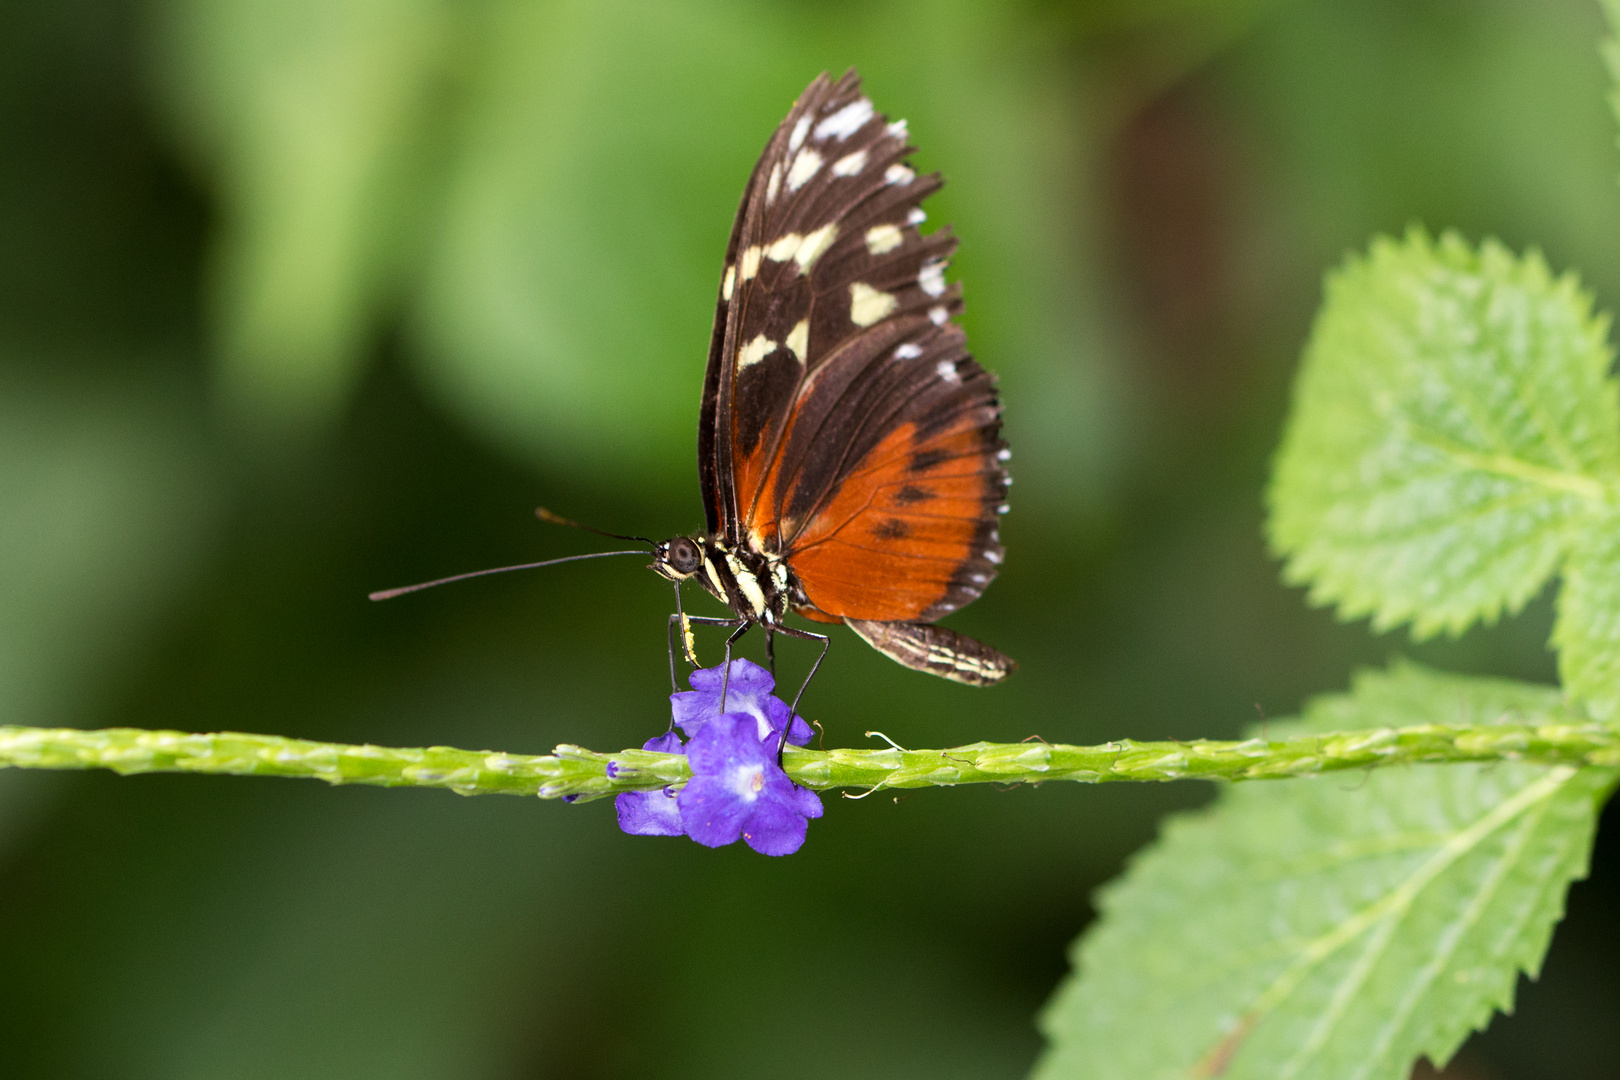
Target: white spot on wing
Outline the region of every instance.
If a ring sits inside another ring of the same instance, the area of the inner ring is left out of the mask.
[[[902,118],[889,124],[886,129],[888,136],[904,140],[908,137],[907,120]]]
[[[863,149],[849,154],[839,159],[832,167],[833,174],[842,177],[854,176],[862,170],[866,162],[867,152]]]
[[[784,262],[793,257],[799,249],[804,239],[797,233],[789,233],[779,238],[764,251],[765,256],[777,262]]]
[[[944,264],[936,261],[930,261],[922,266],[918,276],[918,284],[924,292],[931,296],[937,297],[943,294],[946,289],[944,277]]]
[[[916,177],[914,171],[903,164],[896,163],[890,165],[885,172],[885,181],[889,184],[908,184]]]
[[[759,362],[776,349],[776,343],[767,338],[764,334],[760,334],[746,345],[738,354],[738,371]]]
[[[816,260],[830,248],[837,236],[838,226],[836,222],[831,222],[806,236],[795,255],[801,274],[808,273]]]
[[[899,227],[892,224],[880,224],[867,230],[865,237],[866,246],[872,255],[881,255],[893,250],[903,243],[903,235]]]
[[[857,131],[871,119],[874,113],[873,106],[867,98],[861,98],[839,110],[818,124],[815,130],[815,138],[821,141],[833,136],[843,141]]]
[[[860,326],[871,326],[885,318],[894,311],[898,302],[894,295],[877,290],[864,283],[856,282],[850,286],[851,296],[851,320]]]
[[[915,226],[924,223],[927,217],[926,212],[919,207],[913,207],[908,214],[907,220],[908,224]]]
[[[997,452],[997,459],[1004,462],[1010,460],[1012,455],[1010,449],[1006,448],[1003,448]]]
[[[797,191],[814,176],[823,163],[823,157],[813,149],[806,146],[796,155],[786,177],[788,191]]]
[[[808,337],[809,327],[807,319],[801,319],[785,338],[784,344],[802,364],[806,356],[808,345]]]
[[[938,376],[948,383],[960,383],[960,377],[957,372],[956,363],[950,360],[941,360],[936,366],[936,372]]]
[[[722,298],[727,301],[731,299],[734,288],[736,275],[736,266],[727,266],[722,285]]]
[[[949,313],[947,308],[942,305],[931,307],[928,314],[931,321],[937,325],[943,325],[949,319]]]
[[[773,167],[769,178],[766,196],[768,205],[774,204],[779,190],[782,177],[782,167],[779,160]]]
[[[1003,554],[999,551],[995,549],[988,549],[983,552],[983,557],[993,564],[1000,565],[1003,561]]]
[[[813,118],[808,113],[797,122],[791,134],[789,142],[789,152],[797,151],[803,143]]]
[[[762,252],[759,246],[755,245],[746,249],[740,261],[740,272],[741,280],[745,282],[755,277],[758,273]]]
[[[894,351],[894,358],[902,360],[914,359],[921,356],[923,351],[916,343],[907,342],[897,347]]]

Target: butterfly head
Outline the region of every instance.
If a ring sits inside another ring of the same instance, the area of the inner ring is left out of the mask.
[[[703,566],[705,554],[703,543],[700,539],[680,536],[653,546],[654,562],[648,567],[671,581],[681,582],[695,575]]]

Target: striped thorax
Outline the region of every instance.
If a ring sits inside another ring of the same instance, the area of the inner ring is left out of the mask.
[[[769,625],[779,625],[793,591],[793,584],[786,564],[777,559],[742,548],[734,548],[718,537],[700,535],[692,537],[677,537],[656,546],[651,568],[670,580],[678,582],[694,579],[707,591],[727,605],[738,618]]]

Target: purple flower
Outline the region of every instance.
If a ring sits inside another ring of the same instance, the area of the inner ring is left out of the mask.
[[[744,839],[752,849],[767,855],[786,855],[798,850],[805,840],[808,819],[822,816],[821,800],[812,792],[792,783],[776,762],[775,735],[762,742],[754,714],[728,712],[707,717],[687,747],[694,776],[676,797],[681,822],[687,835],[704,846],[719,847]]]
[[[768,855],[787,855],[799,849],[806,837],[808,819],[822,816],[822,805],[816,794],[791,782],[777,761],[784,730],[790,743],[804,745],[813,733],[803,719],[792,715],[789,706],[772,695],[774,680],[766,670],[745,660],[732,661],[724,713],[720,708],[724,668],[694,671],[690,677],[691,691],[675,693],[671,699],[674,720],[691,739],[685,746],[673,731],[645,743],[644,750],[688,755],[692,778],[678,793],[669,789],[621,793],[616,800],[619,823],[624,832],[641,835],[686,835],[705,846],[718,847],[743,839],[755,850]],[[609,779],[621,773],[617,762],[607,763]]]
[[[619,825],[624,832],[637,835],[667,835],[678,836],[684,833],[675,793],[666,787],[662,790],[625,792],[618,795],[615,802]],[[683,754],[685,750],[678,736],[672,731],[645,742],[643,749],[657,752]],[[618,773],[615,764],[610,762],[608,768],[610,777]]]
[[[770,740],[776,749],[776,737],[789,725],[790,710],[788,705],[772,695],[776,683],[770,673],[758,665],[743,659],[732,660],[730,680],[725,695],[725,712],[735,714],[746,714],[755,720],[759,741]],[[691,738],[697,737],[707,721],[719,714],[724,671],[722,667],[694,671],[688,680],[693,690],[674,694],[671,699],[675,723]],[[794,715],[787,740],[792,745],[804,746],[809,742],[814,732],[801,717]]]

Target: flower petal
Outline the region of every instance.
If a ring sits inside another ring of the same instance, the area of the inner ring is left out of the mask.
[[[802,845],[806,837],[808,823],[806,817],[790,806],[774,799],[760,799],[754,806],[754,811],[742,825],[741,835],[750,848],[765,855],[780,856],[795,853]]]
[[[808,818],[820,818],[824,812],[822,803],[817,793],[809,789],[793,784],[792,795],[796,811]]]
[[[672,694],[671,701],[673,720],[690,737],[695,737],[705,723],[720,711],[723,687],[725,711],[750,714],[757,722],[759,739],[765,739],[773,728],[779,730],[785,725],[786,706],[770,694],[776,683],[767,670],[747,660],[739,659],[731,661],[729,686],[725,684],[725,665],[694,671],[688,678],[693,690]]]
[[[719,691],[712,693],[702,690],[694,690],[671,694],[671,705],[673,721],[690,738],[695,737],[708,719],[718,712]],[[693,672],[694,677],[700,672]]]
[[[678,735],[672,730],[662,735],[649,740],[643,746],[644,750],[664,753],[685,754],[685,748]]]
[[[767,707],[770,727],[778,732],[788,727],[789,705],[774,696],[768,699]],[[800,716],[792,715],[792,725],[787,738],[789,744],[801,746],[807,745],[813,736],[813,731],[809,724]]]
[[[678,799],[666,790],[626,792],[617,795],[615,802],[619,826],[624,832],[635,835],[681,835],[685,832],[678,806]]]

